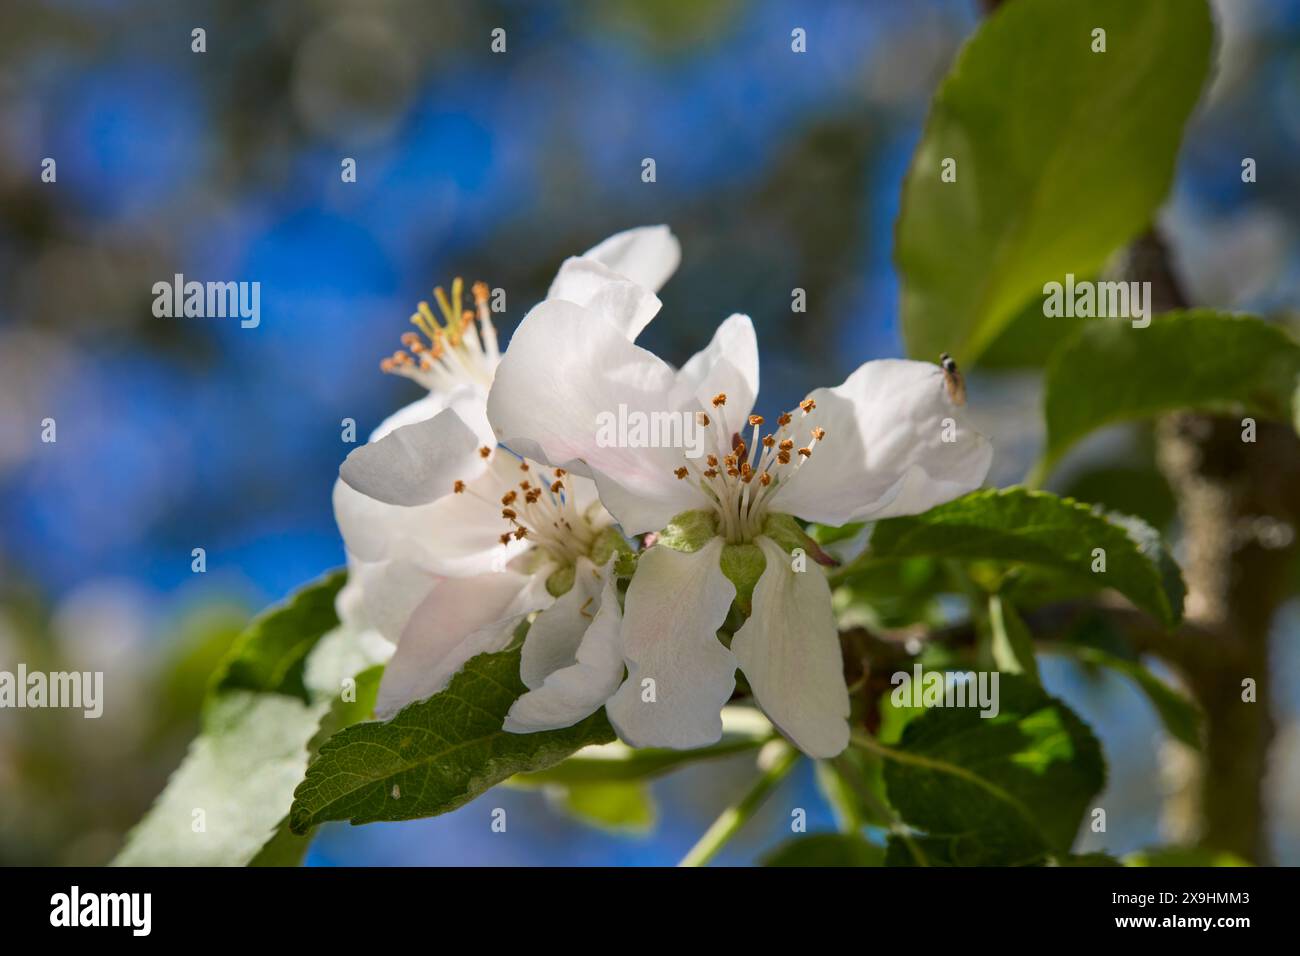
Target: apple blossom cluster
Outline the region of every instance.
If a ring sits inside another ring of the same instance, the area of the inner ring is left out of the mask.
[[[505,730],[523,734],[573,725],[603,707],[619,737],[637,747],[697,748],[722,736],[721,708],[736,694],[738,670],[756,704],[793,744],[815,758],[837,755],[849,742],[849,703],[830,588],[823,568],[791,557],[801,547],[816,552],[799,521],[836,526],[922,512],[981,486],[990,465],[991,447],[965,420],[951,365],[899,360],[867,361],[837,387],[820,388],[772,420],[754,413],[759,381],[758,345],[750,318],[736,313],[719,325],[709,345],[677,370],[635,341],[662,306],[656,294],[680,262],[680,246],[667,226],[621,232],[562,265],[544,300],[528,313],[501,354],[481,283],[472,289],[475,309],[462,309],[463,287],[435,291],[441,317],[422,302],[402,345],[381,367],[419,382],[429,393],[391,417],[342,464],[333,503],[349,556],[349,581],[338,601],[342,618],[396,645],[382,681],[377,708],[382,717],[442,690],[471,656],[507,648],[525,626],[520,676],[527,689],[508,713]],[[691,441],[610,441],[604,424],[614,415],[686,422]]]

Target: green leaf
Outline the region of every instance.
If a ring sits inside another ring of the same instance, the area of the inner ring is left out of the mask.
[[[972,864],[1027,864],[1068,852],[1087,808],[1105,784],[1105,766],[1099,744],[1085,724],[1066,706],[1023,678],[1003,674],[999,680],[998,715],[983,719],[978,709],[968,707],[934,708],[908,723],[896,748],[887,752],[884,773],[888,797],[905,822],[926,835],[919,845],[931,863]]]
[[[355,676],[355,693],[351,702],[340,696],[332,702],[329,709],[320,722],[316,734],[308,745],[309,761],[314,760],[323,742],[345,727],[369,717],[373,714],[384,667],[380,665],[371,667]],[[278,826],[275,835],[250,862],[251,867],[300,866],[314,837],[314,829],[300,834],[291,829],[287,810]]]
[[[1132,680],[1147,697],[1171,736],[1196,750],[1202,748],[1201,733],[1203,715],[1194,701],[1183,695],[1155,675],[1138,661],[1130,660],[1106,652],[1097,648],[1067,643],[1050,648],[1054,652],[1068,656],[1087,664],[1108,668]]]
[[[1185,589],[1178,569],[1157,533],[1138,519],[1103,513],[1079,502],[1021,488],[973,492],[919,515],[886,519],[876,524],[867,553],[841,574],[847,579],[882,562],[920,557],[994,561],[1052,569],[1077,582],[1099,589],[1110,586],[1170,627],[1180,620]],[[1097,547],[1104,550],[1106,572],[1092,572]]]
[[[1195,847],[1155,847],[1129,854],[1123,858],[1123,865],[1131,867],[1245,867],[1252,866],[1249,862],[1229,852]]]
[[[549,785],[544,789],[554,804],[581,821],[611,832],[645,833],[653,828],[657,815],[657,810],[648,786],[635,782],[606,782],[568,785]]]
[[[441,693],[405,707],[389,721],[361,723],[347,728],[326,742],[295,793],[290,822],[296,832],[326,821],[348,819],[354,824],[432,816],[453,810],[514,774],[549,768],[584,746],[609,742],[615,737],[602,710],[570,728],[531,734],[509,734],[501,728],[510,706],[526,689],[519,677],[521,644],[509,649],[472,658]]]
[[[307,587],[289,601],[258,617],[233,645],[205,700],[200,734],[143,820],[129,834],[115,865],[287,865],[301,858],[307,840],[290,838],[283,829],[295,786],[302,780],[312,753],[326,734],[371,712],[379,669],[357,677],[355,703],[339,701],[333,672],[322,688],[304,685],[305,664],[320,651],[342,657],[353,638],[339,628],[332,604],[344,577],[339,571]]]
[[[308,704],[311,699],[303,681],[303,669],[308,654],[324,634],[339,623],[334,605],[338,592],[346,581],[346,570],[339,569],[300,589],[286,604],[275,607],[256,618],[237,640],[215,675],[213,690],[218,693],[236,689],[293,695]]]
[[[526,787],[549,784],[574,785],[648,780],[698,762],[720,759],[757,750],[773,734],[769,725],[764,734],[731,736],[724,725],[724,739],[717,744],[707,747],[682,751],[653,748],[635,749],[619,741],[584,749],[549,769],[516,775],[511,782]]]
[[[1031,636],[1026,626],[1014,606],[996,594],[992,594],[988,602],[988,619],[992,640],[992,655],[995,666],[1004,673],[1022,675],[1036,684],[1041,684]]]
[[[1054,353],[1046,370],[1045,412],[1048,443],[1039,472],[1045,473],[1075,442],[1101,426],[1156,416],[1177,409],[1240,413],[1286,422],[1290,420],[1292,396],[1300,379],[1300,345],[1282,328],[1254,318],[1199,310],[1159,315],[1147,328],[1132,328],[1128,323],[1096,320],[1083,327]]]
[[[896,257],[902,280],[903,330],[910,356],[933,360],[944,350],[971,365],[1047,282],[1096,274],[1110,254],[1148,226],[1170,186],[1183,127],[1208,73],[1213,28],[1204,0],[1013,0],[989,17],[960,53],[937,94],[905,184],[897,230]],[[1092,30],[1106,29],[1107,52],[1092,53]],[[941,163],[947,158],[956,159],[956,182],[941,181]]]
[[[884,865],[884,850],[858,834],[816,833],[790,839],[782,843],[761,858],[760,865],[771,867],[867,867]]]
[[[1139,517],[1156,529],[1166,530],[1176,516],[1177,503],[1168,481],[1155,465],[1153,450],[1149,453],[1144,449],[1141,453],[1145,460],[1140,464],[1100,464],[1094,467],[1086,467],[1071,476],[1066,484],[1056,490],[1064,496],[1101,506],[1106,510]]]
[[[273,837],[308,763],[308,746],[328,705],[306,704],[291,696],[236,690],[219,695],[206,710],[203,732],[195,739],[182,763],[144,819],[128,834],[127,844],[114,863],[125,866],[227,866],[248,864]]]

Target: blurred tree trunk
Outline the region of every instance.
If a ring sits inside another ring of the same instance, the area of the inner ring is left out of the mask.
[[[1177,496],[1183,543],[1182,565],[1188,588],[1186,619],[1192,626],[1164,654],[1186,677],[1207,715],[1207,740],[1199,776],[1200,843],[1206,847],[1230,851],[1261,864],[1268,861],[1263,791],[1273,730],[1270,708],[1269,638],[1276,611],[1292,592],[1292,564],[1296,553],[1295,528],[1300,518],[1300,439],[1289,426],[1259,421],[1254,443],[1243,440],[1243,420],[1182,412],[1166,417],[1157,424],[1157,461]],[[1188,306],[1161,237],[1152,231],[1133,244],[1128,254],[1128,278],[1152,283],[1152,310],[1158,313]],[[1255,702],[1244,701],[1246,679],[1255,682]]]

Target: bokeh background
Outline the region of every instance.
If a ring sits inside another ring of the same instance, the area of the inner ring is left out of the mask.
[[[250,613],[343,560],[328,495],[346,446],[340,421],[355,418],[360,436],[417,393],[413,384],[378,372],[416,302],[457,274],[507,289],[506,333],[541,296],[562,259],[627,226],[667,221],[684,242],[684,262],[642,344],[683,361],[732,310],[754,317],[763,351],[761,411],[775,412],[868,359],[902,354],[891,244],[900,186],[933,90],[981,13],[975,0],[825,0],[593,0],[571,3],[303,0],[254,3],[6,0],[0,14],[0,668],[105,670],[108,701],[98,722],[57,711],[0,711],[0,863],[104,863],[184,753],[208,671]],[[1163,223],[1196,303],[1279,313],[1300,299],[1300,0],[1220,0],[1218,75],[1191,128]],[[674,863],[744,784],[753,758],[689,770],[655,785],[661,821],[652,833],[612,834],[575,825],[537,794],[499,791],[445,817],[399,825],[327,826],[309,854],[310,864]],[[1098,731],[1110,760],[1109,833],[1081,844],[1122,854],[1177,835],[1185,762],[1131,686],[1049,661],[1044,676]],[[1170,524],[1174,510],[1141,428],[1103,434],[1072,456],[1055,486]],[[975,376],[971,406],[998,449],[994,482],[1020,479],[1042,439],[1035,378],[1012,370]],[[1300,864],[1300,706],[1294,680],[1276,682],[1290,699],[1270,702],[1279,729],[1269,786],[1274,858]],[[189,279],[261,282],[261,327],[242,330],[234,319],[155,319],[150,287],[180,271]],[[791,780],[719,859],[742,864],[787,835],[790,808],[806,807],[811,830],[834,825],[809,772]],[[1278,622],[1276,668],[1300,676],[1300,606]],[[509,809],[509,835],[489,830],[491,806]],[[1241,156],[1257,158],[1259,182],[1240,183]],[[808,313],[790,314],[793,288],[807,290]],[[791,53],[792,28],[807,30],[808,53]],[[40,443],[42,419],[56,419],[58,443]],[[207,53],[191,53],[192,28],[207,30]],[[57,160],[57,183],[40,182],[43,158]],[[342,158],[357,160],[357,182],[341,183]],[[207,573],[190,571],[194,547],[207,549]],[[506,29],[507,54],[488,49],[495,27]],[[640,181],[644,157],[656,159],[657,182]]]

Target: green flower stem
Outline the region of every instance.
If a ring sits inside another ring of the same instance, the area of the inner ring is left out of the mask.
[[[720,815],[679,863],[683,867],[697,867],[707,865],[755,813],[764,801],[781,781],[788,775],[800,758],[800,753],[792,747],[784,746],[770,766],[755,782],[752,788],[737,802],[729,807]]]

